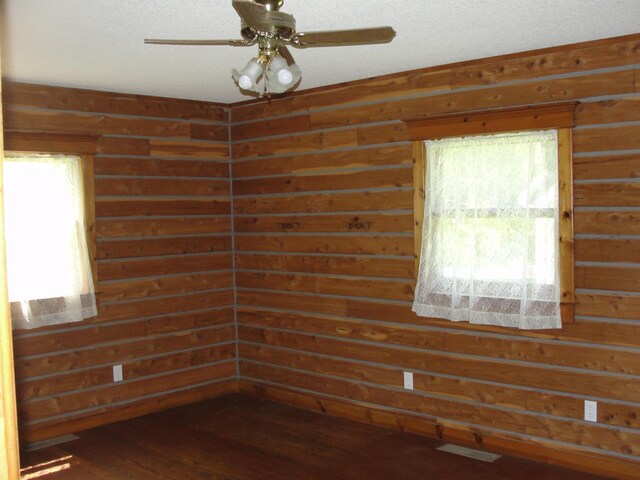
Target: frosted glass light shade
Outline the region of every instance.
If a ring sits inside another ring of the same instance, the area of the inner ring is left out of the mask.
[[[301,77],[301,69],[295,64],[288,66],[283,57],[274,57],[272,60],[266,73],[267,81],[267,88],[269,92],[276,93],[282,93],[293,87]]]
[[[293,74],[288,70],[288,66],[284,58],[280,57],[276,57],[272,59],[269,68],[272,73],[276,74],[278,81],[284,86],[289,85],[293,80]]]
[[[259,77],[263,74],[263,69],[256,59],[252,59],[241,71],[233,70],[233,78],[243,90],[256,90]]]

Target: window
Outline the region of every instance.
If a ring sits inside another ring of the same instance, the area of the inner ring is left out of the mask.
[[[78,321],[97,315],[91,264],[86,232],[82,158],[77,156],[59,155],[6,153],[3,167],[5,200],[5,225],[9,298],[14,328],[34,328],[42,326]]]
[[[421,120],[409,125],[414,137],[426,137],[426,158],[420,162],[425,146],[416,142],[417,165],[415,175],[427,178],[421,193],[420,178],[416,189],[417,263],[418,277],[413,309],[419,315],[475,323],[528,329],[559,328],[562,321],[573,321],[573,264],[571,206],[571,161],[570,146],[571,130],[564,125],[572,122],[574,105],[543,108]],[[559,123],[562,128],[543,128]]]

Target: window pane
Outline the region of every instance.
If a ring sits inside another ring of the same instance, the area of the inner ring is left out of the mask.
[[[427,142],[427,174],[423,245],[414,308],[421,315],[521,327],[522,319],[533,318],[545,329],[559,325],[558,212],[558,171],[557,136],[555,131],[543,131],[456,138]]]
[[[50,155],[8,154],[4,160],[5,218],[8,287],[14,325],[23,328],[80,320],[95,314],[95,301],[85,233],[81,159],[73,156]]]

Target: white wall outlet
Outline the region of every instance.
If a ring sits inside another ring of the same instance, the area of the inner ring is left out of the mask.
[[[122,382],[123,380],[123,368],[121,364],[119,364],[113,366],[113,381],[116,382]]]
[[[597,402],[593,401],[585,400],[584,405],[584,420],[592,422],[598,422],[597,415]]]
[[[409,390],[413,390],[414,389],[413,380],[413,374],[414,373],[405,371],[404,374],[404,388]]]

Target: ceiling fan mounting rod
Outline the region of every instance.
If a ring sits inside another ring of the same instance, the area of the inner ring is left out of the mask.
[[[277,38],[273,36],[262,36],[258,38],[259,52],[259,57],[261,58],[264,57],[267,61],[279,54],[279,48],[280,44]]]
[[[280,8],[283,4],[283,0],[254,0],[259,4],[264,5],[268,11],[279,11]]]

